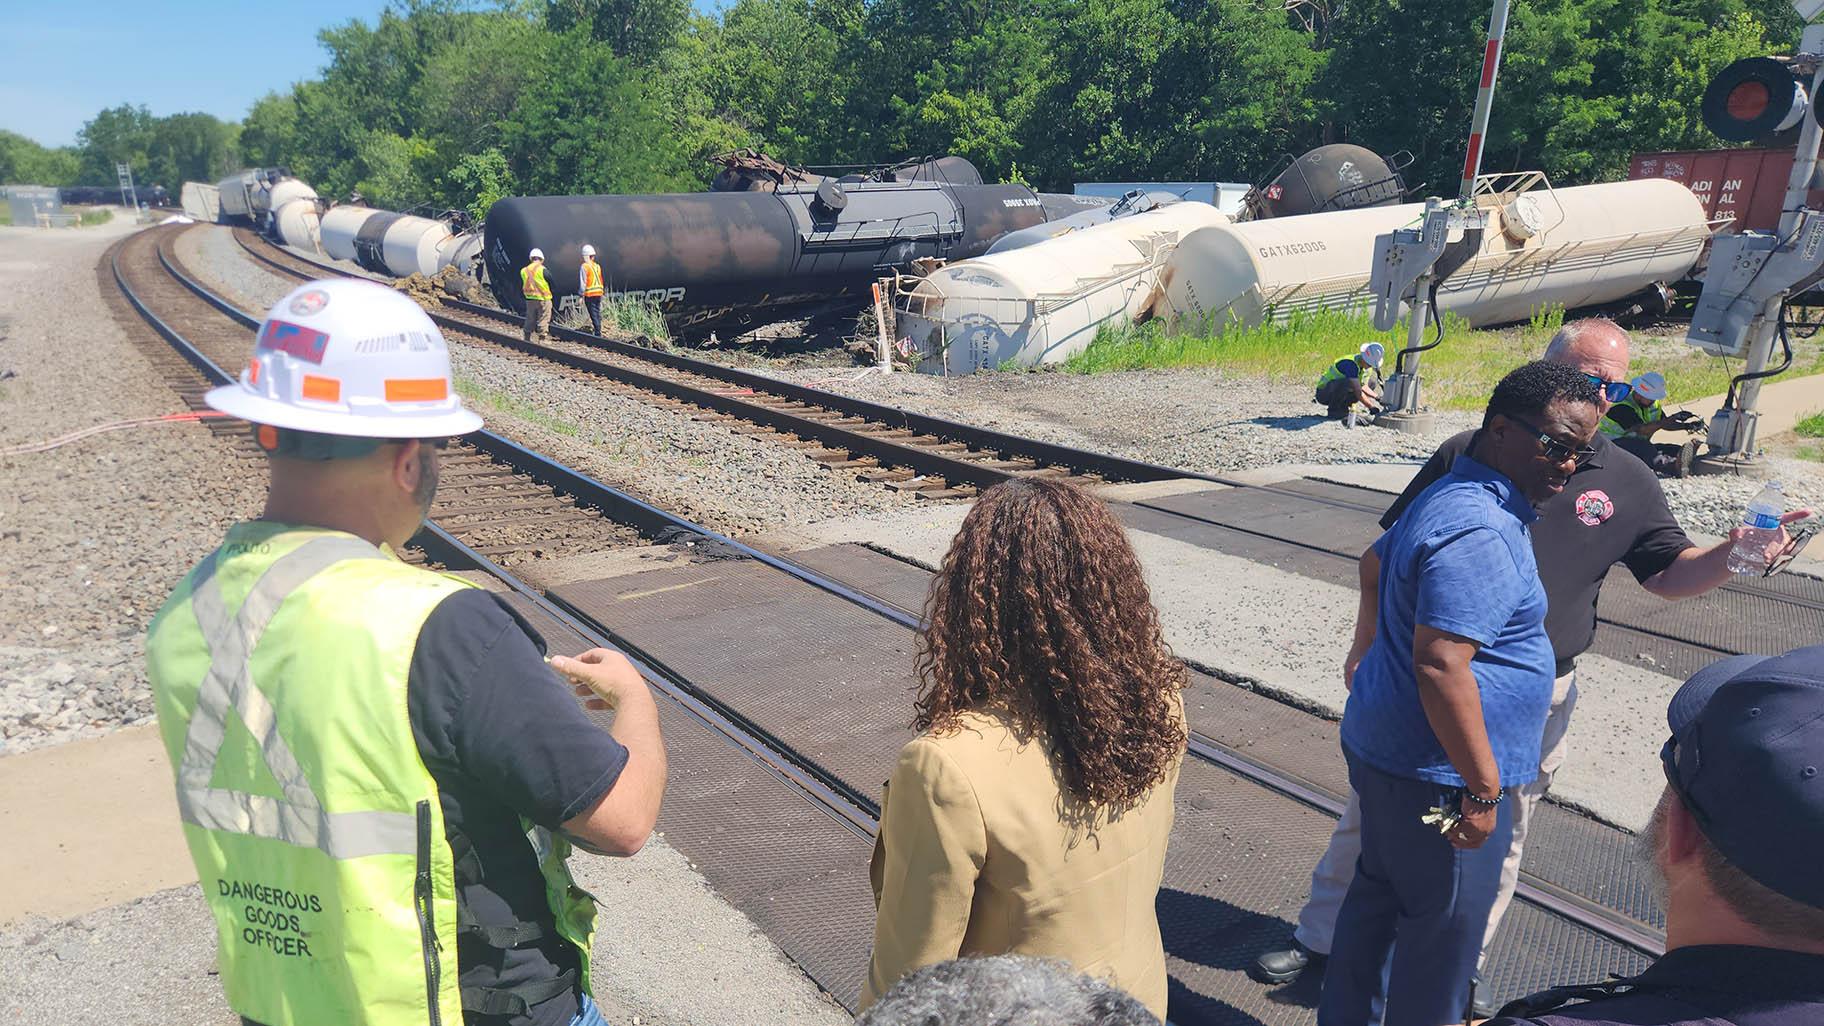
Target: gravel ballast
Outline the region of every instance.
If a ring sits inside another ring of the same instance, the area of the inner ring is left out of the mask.
[[[760,436],[749,436],[591,384],[566,381],[555,368],[519,362],[482,349],[455,343],[451,353],[461,386],[493,430],[716,531],[738,535],[814,522],[831,517],[890,510],[927,501],[858,480],[849,472],[828,470],[799,451]]]
[[[40,453],[0,457],[0,668],[0,755],[142,722],[153,713],[143,662],[143,636],[150,617],[191,565],[214,546],[231,521],[258,513],[263,495],[262,473],[225,470],[225,446],[199,425],[177,424],[109,432]],[[99,294],[95,266],[108,245],[136,227],[128,217],[92,228],[49,230],[0,226],[0,447],[39,441],[108,422],[181,411],[183,407],[130,343]]]
[[[1379,428],[1349,429],[1322,418],[1306,387],[1272,383],[1208,368],[1078,375],[1054,372],[992,373],[950,378],[911,373],[773,372],[783,379],[995,430],[1136,458],[1200,473],[1218,474],[1281,464],[1337,464],[1423,461],[1448,436],[1481,423],[1479,413],[1440,412],[1436,432],[1413,436]],[[1737,524],[1762,481],[1746,477],[1717,475],[1662,482],[1672,510],[1686,530],[1721,535]],[[1770,474],[1781,482],[1791,508],[1824,508],[1824,465],[1792,458],[1770,457]]]

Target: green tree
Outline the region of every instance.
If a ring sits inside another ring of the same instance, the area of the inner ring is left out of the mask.
[[[674,44],[689,22],[690,0],[547,0],[546,20],[551,30],[561,35],[580,28],[592,39],[609,44],[615,56],[644,64],[656,61],[666,49]]]
[[[143,173],[149,164],[149,154],[153,146],[156,121],[145,106],[123,105],[102,110],[78,131],[78,148],[80,155],[78,176],[80,184],[107,184],[117,181],[116,164],[125,162],[131,165],[137,173]]]
[[[239,143],[242,162],[249,167],[290,166],[299,150],[298,106],[293,94],[267,93],[251,107],[242,122]]]
[[[80,162],[79,153],[72,147],[47,148],[17,133],[0,130],[0,184],[26,184],[59,186],[77,184]]]

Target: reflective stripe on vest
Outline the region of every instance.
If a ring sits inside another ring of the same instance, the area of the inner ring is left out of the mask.
[[[603,279],[600,265],[592,261],[586,261],[582,266],[582,294],[586,297],[598,297],[603,295],[605,291],[603,283]]]
[[[328,813],[322,807],[286,742],[276,731],[274,710],[264,694],[252,684],[250,657],[283,600],[310,578],[344,559],[385,559],[371,544],[351,538],[324,537],[305,544],[269,566],[232,620],[225,611],[213,553],[197,573],[202,582],[191,594],[192,609],[212,658],[185,735],[183,760],[177,771],[177,799],[183,821],[210,830],[242,833],[320,849],[334,859],[349,859],[375,854],[413,854],[416,846],[416,824],[411,814],[379,811]],[[284,799],[208,787],[226,732],[231,708],[259,745],[268,769],[284,791]]]
[[[215,923],[219,976],[236,1013],[269,1026],[310,1026],[331,1021],[359,1026],[459,1026],[466,1005],[519,1009],[587,982],[595,905],[568,877],[564,839],[529,837],[543,873],[551,923],[577,953],[579,973],[493,988],[486,979],[459,981],[458,949],[476,940],[493,944],[551,926],[475,920],[461,904],[461,874],[443,821],[438,787],[418,752],[408,711],[409,665],[424,621],[446,597],[472,584],[406,566],[358,538],[337,532],[254,522],[236,526],[162,607],[148,636],[147,656],[162,740],[174,769],[184,833]]]
[[[522,271],[522,294],[524,298],[549,301],[553,296],[545,276],[543,263],[527,265]]]

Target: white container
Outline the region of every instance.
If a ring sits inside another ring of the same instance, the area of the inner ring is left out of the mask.
[[[1523,321],[1552,303],[1572,309],[1620,300],[1658,282],[1679,280],[1691,269],[1710,234],[1702,206],[1687,188],[1667,179],[1644,180],[1486,196],[1481,201],[1492,210],[1478,253],[1450,276],[1439,291],[1439,306],[1477,326]],[[1368,291],[1375,237],[1419,222],[1421,203],[1219,225],[1194,232],[1179,245],[1167,270],[1163,312],[1181,329],[1216,330],[1228,324],[1258,325],[1270,316],[1283,322],[1299,311],[1367,309],[1372,301]]]
[[[313,193],[313,198],[295,198],[281,205],[274,211],[274,229],[280,240],[288,246],[311,252],[320,252],[320,213]]]
[[[449,242],[453,234],[447,222],[409,215],[401,215],[385,228],[380,247],[381,266],[375,268],[368,258],[361,261],[371,270],[383,271],[396,277],[405,277],[415,273],[434,275],[441,266],[439,258],[440,248]]]
[[[253,192],[260,187],[257,178],[257,172],[249,170],[238,172],[218,182],[216,187],[219,195],[219,220],[225,222],[237,219],[250,222],[254,217]]]
[[[219,188],[213,184],[188,181],[182,184],[180,192],[181,204],[184,214],[197,221],[213,223],[220,219],[220,209]]]
[[[299,200],[317,201],[318,195],[311,186],[295,178],[285,178],[264,188],[255,198],[256,213],[275,212],[289,203]]]
[[[1180,239],[1198,229],[1227,222],[1214,206],[1197,202],[1181,202],[1078,230],[1016,250],[943,266],[899,296],[896,305],[898,329],[921,353],[920,369],[929,373],[968,374],[978,369],[1060,362],[1085,348],[1103,326],[1121,327],[1149,310],[1155,301],[1159,271]]]
[[[357,235],[368,220],[382,212],[369,207],[353,206],[339,206],[322,213],[319,231],[322,251],[333,259],[354,261]]]
[[[478,275],[479,263],[483,245],[483,233],[478,230],[451,237],[439,247],[438,259],[440,269],[445,266],[453,266],[462,274],[472,276]]]

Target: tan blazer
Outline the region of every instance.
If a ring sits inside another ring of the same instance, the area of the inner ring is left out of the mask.
[[[1111,819],[1106,810],[1087,812],[1066,794],[1043,742],[1017,740],[1005,715],[969,712],[955,731],[918,736],[905,746],[889,783],[870,871],[877,909],[874,949],[859,1008],[866,1009],[901,976],[917,968],[965,955],[1019,953],[1062,958],[1080,971],[1106,977],[1134,995],[1164,1021],[1168,979],[1155,907],[1173,816],[1173,794],[1183,756],[1140,803]]]

